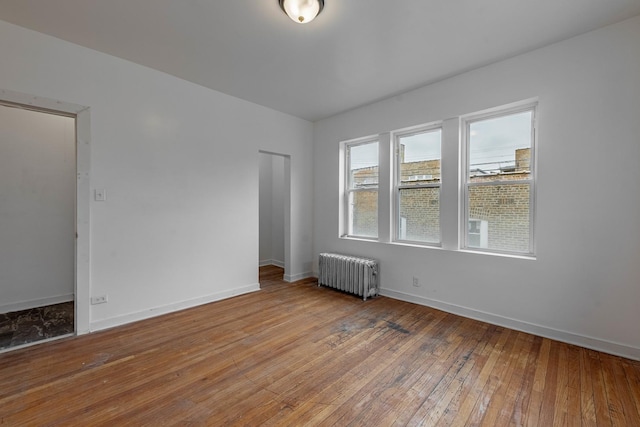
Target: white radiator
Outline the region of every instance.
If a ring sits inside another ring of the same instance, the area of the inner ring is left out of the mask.
[[[318,286],[324,285],[332,288],[362,296],[365,301],[369,297],[378,295],[379,291],[378,278],[378,261],[372,259],[329,253],[321,253],[319,256],[319,271]]]

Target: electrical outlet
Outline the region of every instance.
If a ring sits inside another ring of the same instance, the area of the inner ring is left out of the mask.
[[[413,279],[413,286],[416,287],[420,287],[419,279],[418,278],[414,276]]]
[[[107,295],[103,295],[99,296],[91,297],[91,304],[94,305],[106,303],[108,300]]]
[[[95,201],[106,201],[107,197],[106,193],[106,189],[95,189],[95,192],[94,197]]]

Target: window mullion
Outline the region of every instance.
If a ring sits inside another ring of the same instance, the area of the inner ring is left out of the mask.
[[[392,163],[394,159],[390,133],[383,133],[378,136],[379,146],[379,155],[378,208],[378,240],[382,242],[390,242],[392,238],[392,232],[391,225],[393,216],[391,199],[392,193],[392,184],[393,180],[391,175],[393,170]]]
[[[460,146],[460,119],[458,117],[445,120],[442,124],[442,167],[440,199],[441,243],[443,249],[454,250],[458,250],[460,246],[459,238],[460,232],[460,205],[461,203],[460,192],[462,188],[460,185],[460,161],[461,157]]]

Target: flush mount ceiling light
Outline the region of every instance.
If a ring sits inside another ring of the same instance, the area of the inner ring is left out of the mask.
[[[279,0],[280,7],[293,21],[304,24],[313,20],[322,10],[324,6],[324,0]]]

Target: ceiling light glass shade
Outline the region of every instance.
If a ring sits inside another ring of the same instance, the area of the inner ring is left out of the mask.
[[[298,23],[307,23],[313,20],[322,10],[324,6],[324,0],[279,0],[280,6],[292,20]]]

